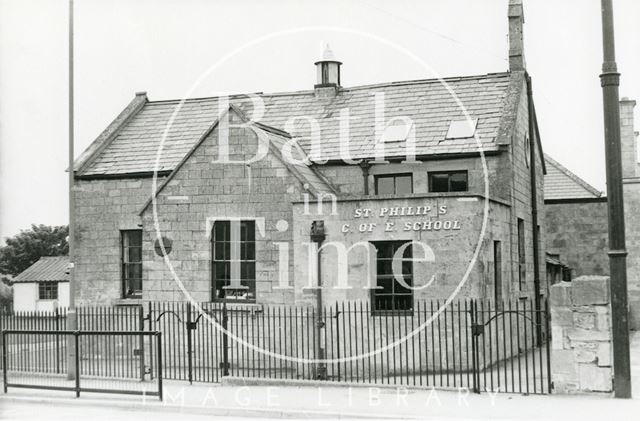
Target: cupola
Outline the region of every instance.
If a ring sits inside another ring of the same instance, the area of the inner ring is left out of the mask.
[[[340,85],[340,67],[342,63],[336,60],[332,51],[328,44],[327,44],[324,50],[322,60],[315,62],[315,64],[317,71],[317,84],[313,87],[318,88],[330,87],[337,89]]]

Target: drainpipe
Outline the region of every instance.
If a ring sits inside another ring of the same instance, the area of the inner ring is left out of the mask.
[[[532,85],[530,75],[526,74],[528,110],[529,151],[530,160],[529,167],[530,171],[531,193],[531,204],[532,211],[534,275],[534,297],[536,328],[536,341],[539,346],[542,342],[541,309],[540,291],[540,257],[538,223],[538,200],[536,167],[537,161],[536,156],[535,119],[535,114],[533,106],[532,89]]]
[[[363,175],[364,189],[364,194],[365,196],[369,196],[369,186],[368,182],[369,178],[369,173],[371,166],[370,162],[367,160],[362,160],[359,164],[362,170]]]
[[[322,220],[315,220],[311,226],[310,237],[311,241],[317,244],[317,277],[316,300],[317,315],[316,326],[316,359],[322,360],[325,359],[325,349],[324,330],[325,326],[322,311],[323,313],[322,295],[321,248],[323,242],[326,238],[324,223]],[[316,378],[320,380],[326,380],[327,376],[326,370],[326,366],[324,362],[319,362],[316,366]]]

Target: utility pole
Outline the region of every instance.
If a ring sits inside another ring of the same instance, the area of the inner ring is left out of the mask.
[[[66,329],[72,331],[77,330],[77,317],[75,303],[75,240],[74,195],[74,55],[74,32],[73,15],[74,9],[73,0],[69,0],[69,50],[68,54],[69,76],[69,93],[68,104],[69,108],[68,113],[69,117],[68,126],[68,181],[69,213],[69,238],[68,242],[69,248],[69,306],[67,314],[67,324]],[[74,337],[69,334],[67,350],[68,358],[68,368],[67,379],[74,380],[77,376],[75,363],[76,361],[76,353]]]
[[[616,398],[631,398],[628,307],[625,232],[620,131],[619,102],[619,82],[620,78],[615,59],[615,49],[612,0],[601,0],[603,43],[603,63],[600,77],[603,94],[606,164],[609,242],[610,282],[612,316],[614,388]]]

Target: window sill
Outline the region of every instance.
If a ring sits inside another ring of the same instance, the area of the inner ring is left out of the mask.
[[[129,306],[142,305],[143,303],[142,297],[128,297],[126,298],[120,298],[115,301],[115,305],[122,306]]]
[[[411,317],[415,314],[413,310],[373,310],[369,312],[372,317],[387,317],[391,316],[404,317]]]
[[[227,311],[240,312],[246,312],[251,314],[263,311],[263,305],[253,302],[249,302],[243,303],[241,302],[217,301],[216,304],[222,305],[226,304]]]

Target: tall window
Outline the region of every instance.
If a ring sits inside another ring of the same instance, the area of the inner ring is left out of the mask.
[[[212,256],[213,300],[236,300],[255,301],[256,295],[255,221],[214,221],[212,236]]]
[[[459,192],[468,191],[468,175],[467,171],[451,171],[447,172],[429,172],[428,176],[429,180],[429,192]]]
[[[413,275],[412,248],[409,244],[405,249],[403,255],[398,257],[398,267],[401,271],[405,286],[396,280],[393,271],[393,259],[395,254],[401,246],[408,241],[381,241],[373,243],[377,251],[377,261],[376,288],[372,290],[373,309],[376,311],[405,311],[413,309],[413,291],[406,286],[413,286]]]
[[[42,282],[38,284],[39,298],[41,300],[58,300],[58,282]]]
[[[497,305],[501,305],[502,301],[502,258],[501,241],[494,241],[494,298]]]
[[[519,288],[522,289],[526,280],[526,266],[525,243],[525,236],[524,223],[523,219],[519,218],[517,220],[518,250],[518,254],[519,276]]]
[[[375,175],[375,195],[394,195],[409,194],[413,193],[412,173],[406,174],[395,174]]]
[[[123,298],[140,298],[142,295],[142,230],[123,230],[121,233],[121,258],[122,266],[121,270],[123,294]]]

